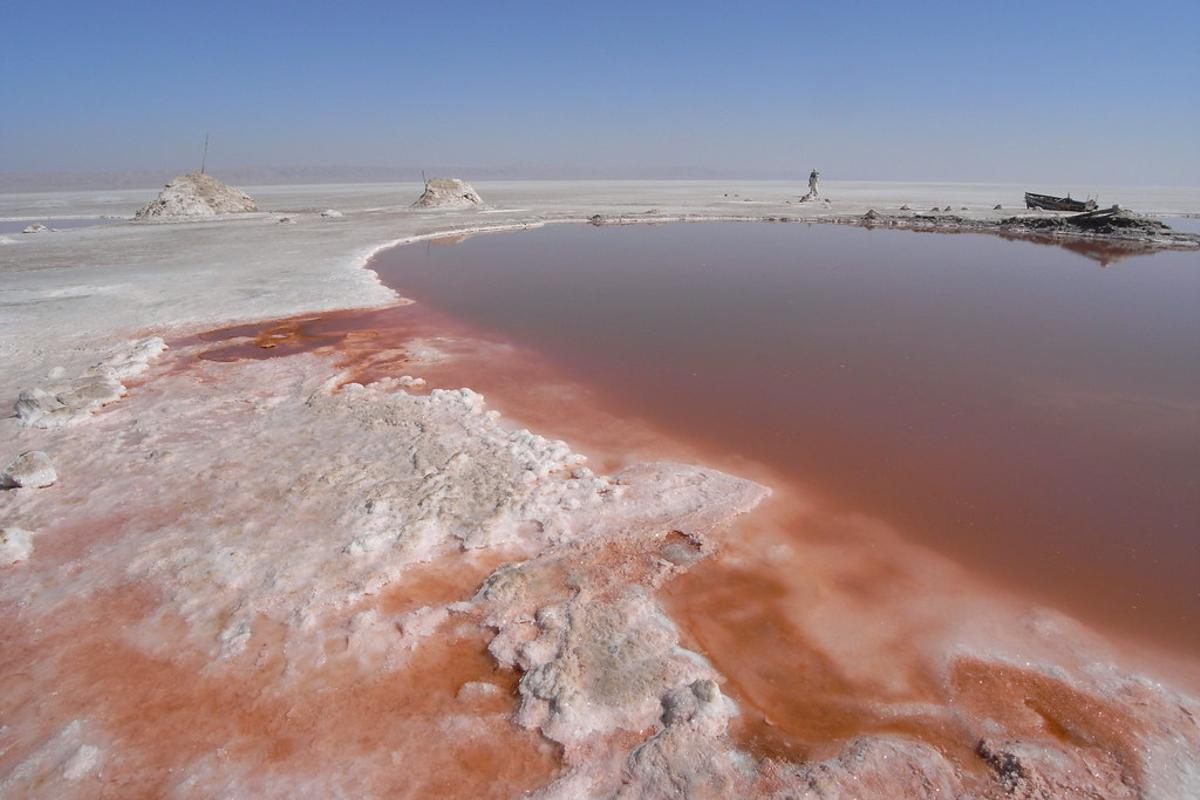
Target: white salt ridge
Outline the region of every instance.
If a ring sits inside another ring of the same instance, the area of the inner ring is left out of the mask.
[[[21,391],[15,404],[16,415],[23,425],[40,428],[66,427],[87,418],[97,409],[126,395],[126,387],[122,381],[140,374],[167,348],[162,337],[149,337],[128,343],[100,363],[88,369],[84,374],[69,382],[54,382],[44,386]]]

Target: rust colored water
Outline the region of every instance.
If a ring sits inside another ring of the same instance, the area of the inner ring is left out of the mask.
[[[1100,747],[1133,770],[1132,725],[1103,700],[1064,683],[977,657],[997,630],[1024,663],[1069,656],[1072,644],[1055,639],[1046,651],[988,582],[1023,587],[1107,626],[1114,621],[1187,652],[1196,650],[1186,539],[1160,527],[1173,513],[1150,498],[1175,498],[1185,532],[1194,530],[1195,502],[1184,490],[1196,451],[1195,416],[1194,264],[1176,256],[1135,258],[1106,271],[1072,252],[972,236],[942,237],[823,228],[703,225],[658,229],[560,229],[529,235],[484,237],[427,253],[418,246],[384,254],[374,265],[396,289],[418,303],[294,318],[209,332],[174,345],[197,345],[200,358],[223,361],[314,351],[331,356],[346,383],[414,373],[434,387],[472,386],[512,420],[569,441],[604,472],[641,459],[665,457],[715,465],[773,486],[773,498],[739,523],[719,557],[698,563],[659,594],[688,647],[709,657],[742,710],[732,732],[750,753],[790,759],[832,756],[849,739],[865,733],[896,733],[926,740],[970,772],[986,772],[976,747],[995,719],[1020,735]],[[492,554],[467,568],[454,560],[414,570],[379,602],[393,613],[465,595],[504,554]],[[1088,530],[1062,520],[1100,519],[1099,541],[1123,535],[1106,513],[1145,517],[1136,540],[1144,558],[1128,561],[1088,548]],[[1176,573],[1145,606],[1120,605],[1157,577],[1155,561],[1175,559]],[[1050,505],[1036,488],[1069,486],[1072,476],[1085,484]],[[1105,466],[1138,477],[1113,495]],[[974,568],[966,572],[903,541],[919,542]],[[409,355],[428,343],[453,357],[432,362]],[[1057,548],[1062,555],[1031,567],[1041,548]],[[1130,405],[1160,413],[1123,416]],[[1093,494],[1099,508],[1072,507]],[[1091,454],[1106,452],[1110,463],[1090,463]],[[1112,586],[1085,577],[1112,574]],[[1163,472],[1173,457],[1183,472]]]
[[[380,254],[372,265],[387,283],[425,308],[544,354],[563,372],[598,393],[609,411],[639,419],[712,452],[754,460],[818,493],[833,509],[872,516],[959,562],[1088,619],[1194,652],[1200,649],[1200,447],[1200,265],[1193,253],[1164,253],[1127,259],[1106,268],[1069,250],[982,236],[938,236],[826,226],[700,224],[606,229],[562,225],[528,233],[485,236],[444,248],[404,247]]]

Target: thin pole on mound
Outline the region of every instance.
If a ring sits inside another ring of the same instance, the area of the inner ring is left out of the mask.
[[[201,174],[205,173],[208,148],[209,140],[209,134],[210,133],[206,132],[204,143],[203,153],[202,157]]]
[[[426,188],[428,186],[428,182],[425,171],[421,170],[423,184]]]

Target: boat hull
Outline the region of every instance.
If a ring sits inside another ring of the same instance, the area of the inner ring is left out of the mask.
[[[1028,209],[1038,208],[1050,210],[1079,212],[1094,211],[1098,207],[1096,201],[1092,200],[1083,201],[1075,200],[1069,197],[1063,198],[1026,192],[1024,198]]]

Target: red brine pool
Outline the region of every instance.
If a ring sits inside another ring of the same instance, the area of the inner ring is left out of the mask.
[[[1200,260],[1194,253],[1168,252],[1110,262],[1107,267],[1072,250],[977,235],[939,235],[808,225],[680,224],[597,228],[571,225],[471,238],[451,246],[407,246],[380,253],[372,264],[386,283],[428,309],[544,355],[564,374],[595,391],[609,412],[640,419],[707,452],[759,462],[835,509],[880,520],[911,541],[926,545],[977,572],[1097,624],[1200,652]]]

